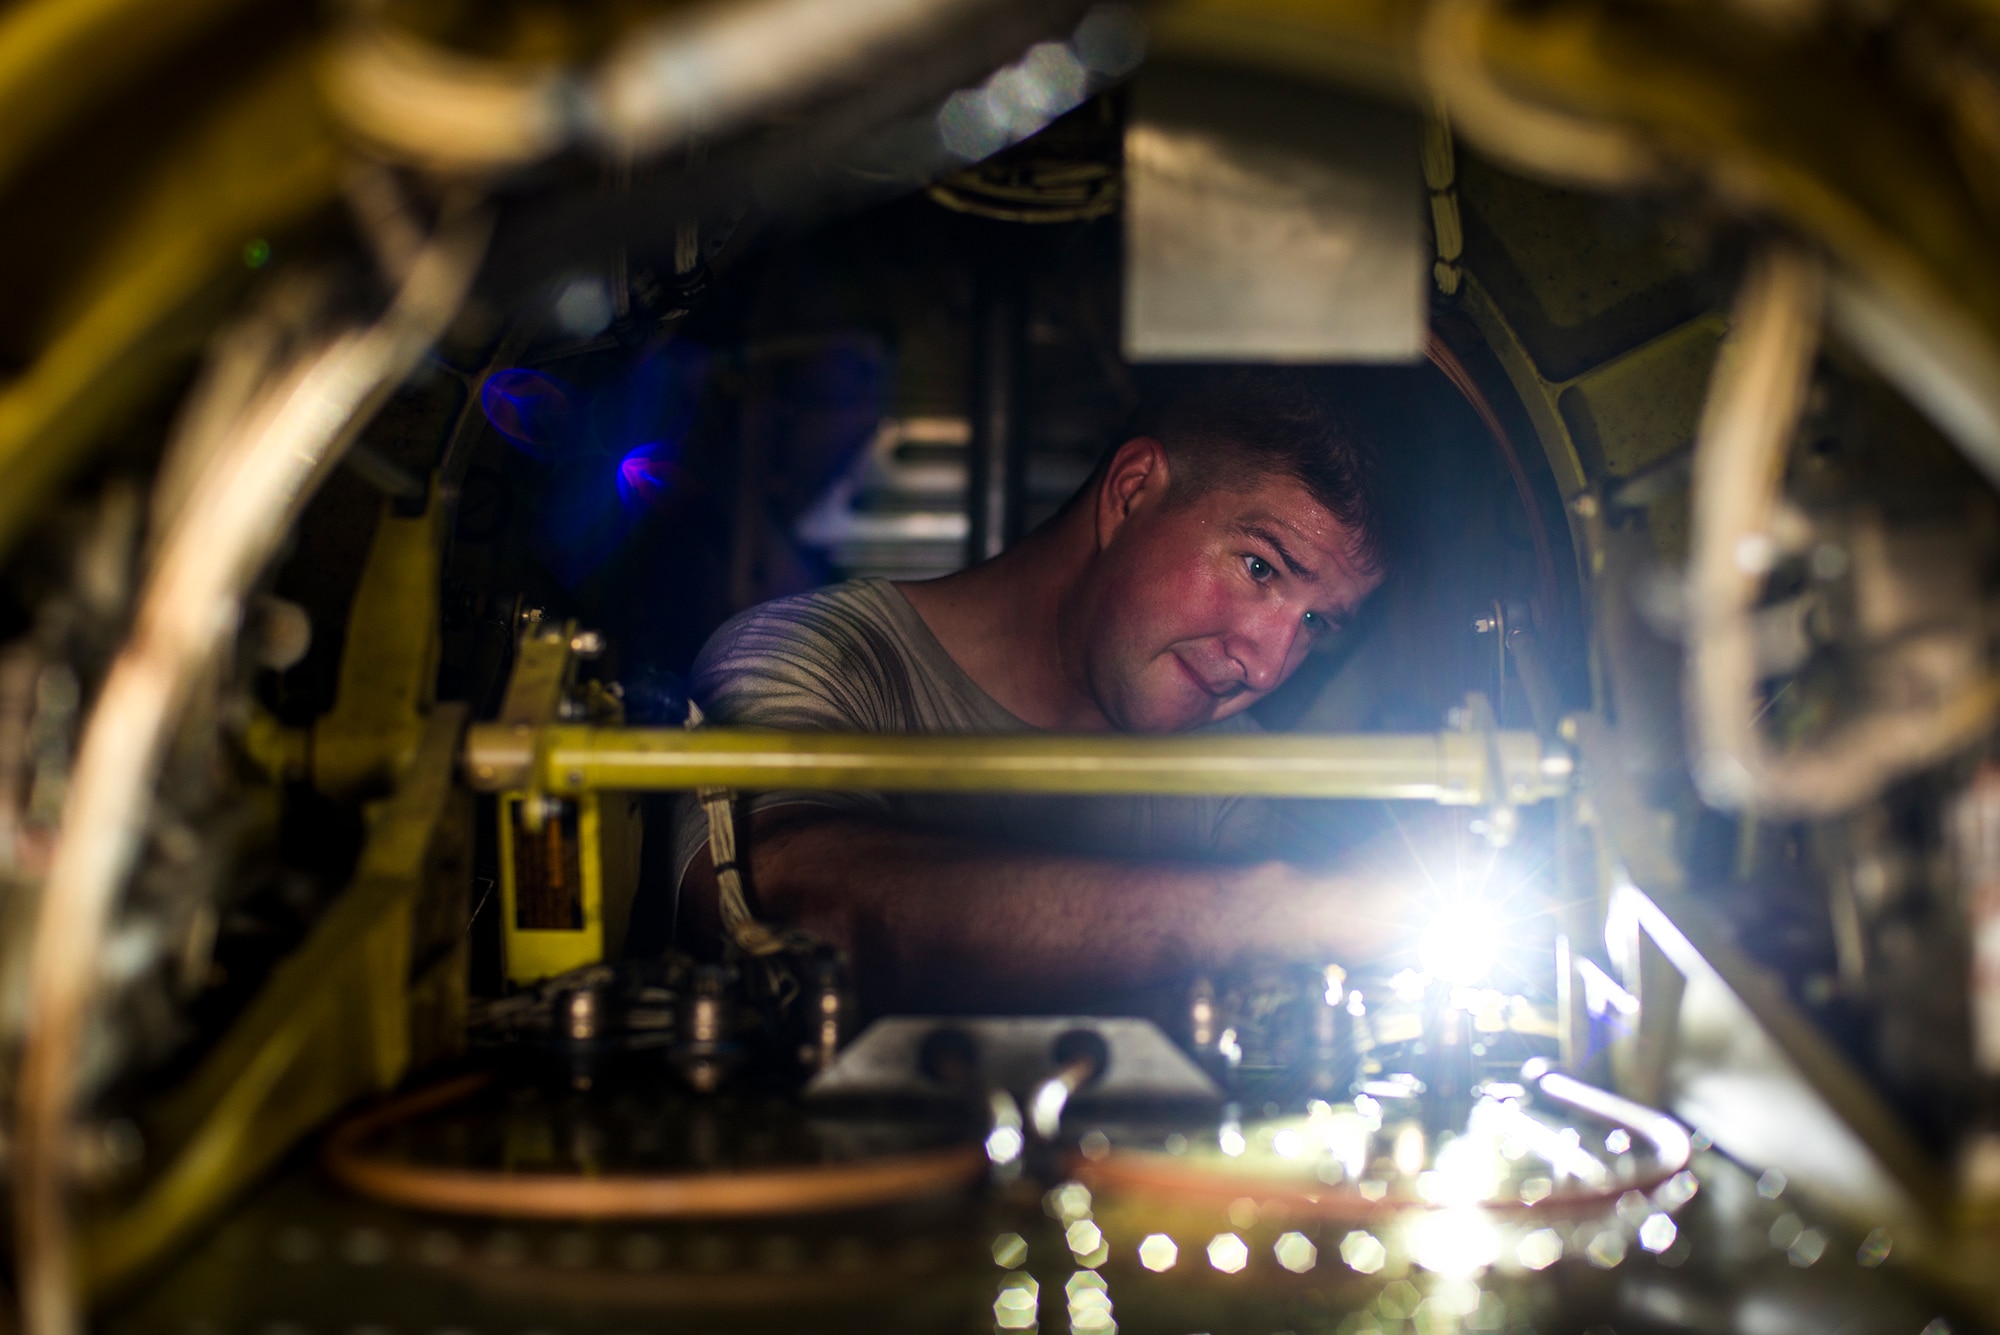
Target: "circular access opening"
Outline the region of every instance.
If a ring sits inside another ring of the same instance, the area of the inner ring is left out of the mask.
[[[935,1029],[926,1035],[918,1050],[917,1063],[920,1073],[933,1082],[954,1089],[968,1088],[975,1083],[980,1063],[979,1046],[971,1034],[960,1028],[947,1026]]]
[[[1052,1058],[1059,1071],[1075,1065],[1086,1067],[1075,1087],[1090,1083],[1101,1077],[1109,1063],[1109,1047],[1097,1031],[1085,1029],[1074,1029],[1063,1032],[1054,1042],[1051,1052]]]

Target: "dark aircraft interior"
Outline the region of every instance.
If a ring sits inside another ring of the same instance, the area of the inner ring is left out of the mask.
[[[1974,4],[1805,0],[1515,2],[822,0],[470,5],[420,0],[293,7],[22,0],[0,10],[0,310],[0,1176],[9,1194],[5,1320],[30,1335],[481,1335],[875,1331],[1602,1335],[1989,1331],[2000,1292],[2000,327],[2000,30]],[[1148,404],[1201,377],[1275,366],[1344,408],[1382,451],[1386,578],[1234,732],[844,733],[707,719],[694,664],[730,617],[852,579],[933,580],[999,557],[1058,518]],[[794,790],[1100,799],[1139,793],[1267,801],[1283,818],[1256,858],[1320,869],[1386,846],[1408,929],[1369,957],[1247,954],[1132,987],[994,995],[1005,957],[926,984],[760,910],[745,795]],[[720,868],[714,923],[687,906],[674,829],[693,820]]]

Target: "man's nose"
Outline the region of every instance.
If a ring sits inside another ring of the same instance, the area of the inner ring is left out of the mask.
[[[1260,609],[1246,616],[1229,639],[1226,649],[1229,657],[1242,669],[1245,688],[1258,693],[1272,691],[1284,680],[1301,627],[1300,617],[1288,608]]]

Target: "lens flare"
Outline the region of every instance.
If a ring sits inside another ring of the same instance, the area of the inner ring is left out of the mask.
[[[542,372],[521,368],[509,368],[492,372],[480,386],[480,406],[493,427],[517,446],[538,457],[546,457],[578,430],[574,397],[570,389],[560,381]]]
[[[1483,982],[1495,963],[1500,929],[1496,917],[1489,908],[1478,904],[1464,904],[1441,913],[1426,927],[1419,942],[1419,957],[1425,972],[1451,986],[1471,987]]]
[[[1420,1266],[1447,1278],[1464,1279],[1474,1278],[1492,1265],[1499,1255],[1502,1242],[1490,1218],[1481,1210],[1470,1208],[1449,1208],[1435,1211],[1419,1217],[1411,1229],[1408,1239],[1411,1258]]]
[[[628,509],[644,508],[666,512],[680,492],[683,479],[675,447],[661,442],[648,442],[628,451],[619,462],[617,482],[620,497]]]

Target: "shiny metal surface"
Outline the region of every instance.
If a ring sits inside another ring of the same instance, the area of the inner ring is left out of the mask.
[[[1449,805],[1539,802],[1567,790],[1569,758],[1528,732],[1348,735],[1235,735],[1194,738],[1117,735],[913,736],[556,726],[528,734],[497,724],[475,726],[467,736],[466,764],[476,786],[489,791],[533,785],[554,794],[621,789],[682,789],[713,784],[727,787],[1098,793],[1229,793],[1434,801]],[[1489,749],[1504,773],[1493,775]]]
[[[1124,349],[1133,361],[1213,360],[1218,361],[1414,360],[1423,353],[1428,252],[1416,221],[1422,212],[1415,117],[1386,107],[1357,103],[1346,116],[1326,117],[1301,111],[1303,91],[1278,80],[1169,66],[1148,70],[1137,82],[1125,149],[1127,206]]]

